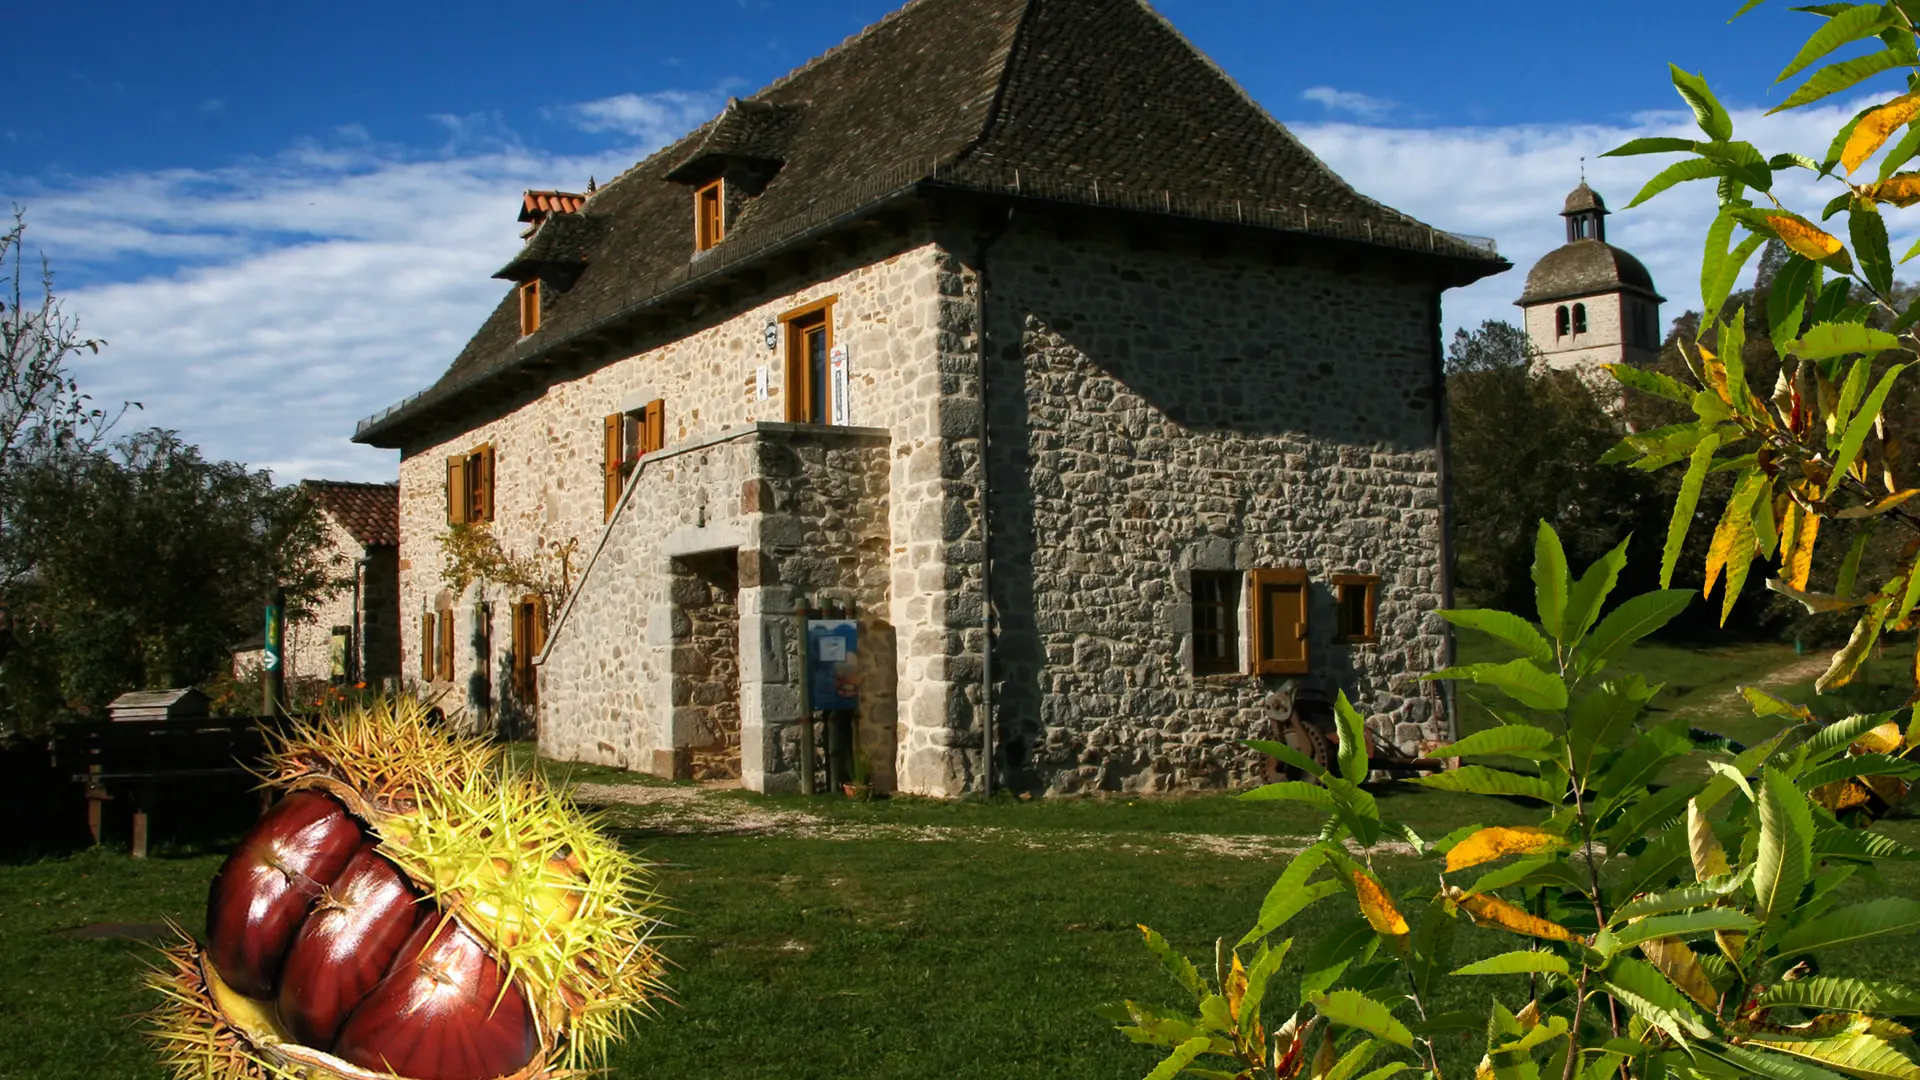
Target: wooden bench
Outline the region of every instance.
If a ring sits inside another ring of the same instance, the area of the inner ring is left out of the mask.
[[[54,769],[84,787],[89,827],[95,845],[101,843],[104,804],[120,796],[132,802],[132,856],[143,859],[147,853],[149,815],[158,789],[162,786],[244,778],[265,749],[264,731],[258,718],[231,719],[71,721],[56,724],[49,746]]]

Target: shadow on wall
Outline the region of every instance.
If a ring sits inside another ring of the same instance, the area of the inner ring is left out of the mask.
[[[988,387],[993,597],[998,631],[993,645],[999,771],[1011,789],[1039,794],[1060,777],[1092,763],[1101,773],[1081,786],[1116,789],[1181,741],[1168,721],[1192,709],[1218,730],[1284,678],[1243,676],[1240,683],[1192,687],[1181,677],[1180,634],[1168,621],[1187,551],[1203,536],[1258,542],[1244,530],[1248,512],[1276,499],[1299,499],[1303,532],[1339,521],[1341,502],[1292,494],[1318,469],[1367,468],[1374,453],[1421,453],[1434,447],[1436,400],[1429,370],[1433,335],[1423,284],[1248,259],[1142,255],[1114,242],[1022,250],[1017,234],[990,256]],[[1062,646],[1088,638],[1115,642],[1127,655],[1072,656],[1075,682],[1148,713],[1135,727],[1123,706],[1113,718],[1081,718],[1077,693],[1058,693],[1045,680],[1048,664],[1066,665]],[[1316,632],[1311,686],[1353,686],[1359,675],[1350,649],[1322,647]],[[1242,472],[1244,442],[1286,438],[1287,476]],[[1223,743],[1223,747],[1182,750],[1187,782],[1210,782],[1240,750]],[[1109,744],[1090,755],[1076,739],[1049,746],[1049,728],[1088,728],[1112,720],[1127,746]],[[1326,582],[1313,583],[1308,626],[1331,627],[1336,603]],[[1084,596],[1111,589],[1118,601],[1093,608]],[[1356,363],[1401,375],[1355,378]],[[1370,323],[1374,345],[1354,338]]]

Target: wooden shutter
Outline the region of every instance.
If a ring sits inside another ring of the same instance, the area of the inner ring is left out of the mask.
[[[512,651],[513,691],[516,699],[525,702],[527,695],[528,674],[530,670],[531,632],[531,613],[527,604],[523,602],[514,605],[512,612]]]
[[[603,520],[610,520],[617,506],[622,491],[622,432],[623,418],[622,414],[610,414],[603,419]]]
[[[474,481],[477,494],[475,501],[475,519],[482,522],[494,521],[494,501],[495,451],[491,443],[481,447],[475,454],[478,476]]]
[[[451,610],[440,612],[438,621],[439,625],[439,679],[450,680],[454,677],[455,630],[453,614]]]
[[[1307,575],[1303,569],[1267,569],[1250,571],[1250,624],[1253,640],[1254,670],[1256,674],[1302,675],[1308,673]]]
[[[519,293],[520,330],[522,337],[536,332],[540,324],[541,308],[540,281],[536,279],[522,284]]]
[[[423,681],[432,682],[435,677],[435,657],[438,646],[435,615],[431,613],[424,613],[421,618],[421,630],[419,643],[421,663],[420,675]]]
[[[469,501],[466,460],[463,455],[447,458],[448,524],[466,524],[469,519]]]
[[[664,448],[664,399],[656,399],[645,406],[640,453],[644,455]]]
[[[538,656],[543,652],[547,643],[548,612],[544,597],[536,596],[533,599],[532,656]]]

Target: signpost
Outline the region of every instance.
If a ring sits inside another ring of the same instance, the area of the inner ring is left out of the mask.
[[[263,714],[270,717],[277,715],[284,700],[285,664],[284,641],[285,619],[285,590],[275,585],[269,592],[265,608],[262,693]]]

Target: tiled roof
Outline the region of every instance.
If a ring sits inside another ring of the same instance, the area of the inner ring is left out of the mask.
[[[532,241],[569,216],[603,225],[586,246],[576,281],[546,297],[540,332],[522,339],[514,297],[507,295],[434,386],[360,424],[355,441],[398,448],[426,422],[461,420],[468,393],[503,377],[541,379],[528,368],[549,361],[559,346],[585,342],[654,303],[886,201],[952,190],[1119,209],[1324,237],[1399,252],[1458,285],[1509,268],[1485,243],[1440,232],[1360,195],[1327,168],[1141,0],[915,0],[852,38],[752,96],[599,189],[574,212],[549,218]],[[732,213],[725,241],[708,252],[695,253],[689,188],[669,176],[704,155],[778,153],[783,165],[762,191]],[[507,269],[528,270],[530,250]]]
[[[302,483],[324,510],[330,514],[360,543],[367,546],[393,546],[399,543],[398,483],[372,483],[308,480]]]
[[[522,223],[533,221],[540,215],[577,212],[587,199],[584,194],[556,191],[529,191],[524,192],[523,206],[518,218]]]
[[[1640,261],[1629,253],[1597,239],[1581,239],[1569,243],[1547,254],[1530,270],[1523,295],[1516,304],[1527,305],[1613,292],[1635,293],[1661,303],[1665,300],[1655,290],[1651,275]]]

